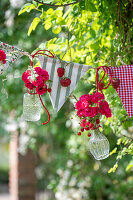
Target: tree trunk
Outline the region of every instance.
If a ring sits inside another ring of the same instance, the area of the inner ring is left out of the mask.
[[[20,155],[22,154],[18,153],[18,134],[16,131],[10,142],[10,164],[9,183],[11,198],[11,200],[35,200],[36,186],[36,178],[35,173],[36,161],[34,153],[29,149],[25,155]]]

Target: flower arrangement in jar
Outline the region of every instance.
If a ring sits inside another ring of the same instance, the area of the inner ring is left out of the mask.
[[[108,103],[105,99],[103,94],[99,92],[96,92],[91,95],[90,94],[86,94],[82,95],[76,103],[75,108],[77,111],[77,115],[80,120],[80,124],[81,130],[82,131],[78,132],[79,137],[81,135],[82,135],[83,132],[86,131],[97,129],[100,127],[100,118],[103,114],[104,115],[108,118],[112,116],[111,111],[111,110]],[[91,136],[90,132],[89,134],[88,132],[88,137]]]

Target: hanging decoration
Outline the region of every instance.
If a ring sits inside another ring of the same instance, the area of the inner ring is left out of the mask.
[[[108,118],[112,116],[111,111],[111,110],[109,107],[109,105],[105,99],[103,94],[99,92],[96,92],[91,95],[89,94],[82,95],[77,102],[75,106],[75,108],[77,111],[77,116],[79,117],[80,121],[80,125],[81,129],[78,133],[79,137],[87,131],[87,136],[90,137],[89,144],[90,151],[95,158],[95,159],[99,160],[104,159],[109,156],[109,143],[107,139],[98,129],[101,127],[100,122],[100,117],[104,115],[105,116]],[[96,130],[96,134],[95,132]]]
[[[25,55],[29,55],[29,53],[28,52],[24,52],[24,51],[14,46],[12,46],[2,42],[0,42],[0,74],[2,74],[6,69],[7,71],[7,69],[11,63],[15,62],[16,60]]]
[[[81,64],[74,63],[70,63],[63,61],[58,60],[54,58],[48,58],[43,56],[39,56],[40,63],[42,67],[42,68],[47,70],[50,76],[50,80],[52,80],[51,86],[52,90],[50,96],[53,107],[56,112],[58,112],[65,102],[68,96],[70,96],[71,92],[75,89],[77,84],[80,79],[85,73],[87,71],[91,68],[93,67]],[[65,69],[61,71],[61,70],[59,71],[60,68]],[[64,79],[63,77],[64,75]]]
[[[77,116],[79,117],[80,121],[80,125],[81,129],[78,133],[79,137],[87,131],[87,136],[90,137],[89,143],[89,147],[90,151],[96,160],[101,160],[107,158],[109,155],[109,143],[107,139],[98,129],[101,127],[100,122],[100,117],[104,116],[108,118],[112,116],[111,111],[111,110],[107,101],[106,101],[104,96],[102,90],[108,88],[112,81],[112,76],[110,76],[110,78],[109,83],[105,87],[102,81],[105,76],[105,71],[103,77],[102,77],[99,82],[98,77],[98,73],[100,69],[104,69],[106,68],[110,70],[111,69],[106,66],[101,66],[97,68],[96,74],[96,78],[97,92],[96,92],[92,94],[88,94],[82,95],[76,103],[75,106],[76,111],[77,109]]]
[[[24,55],[28,56],[30,60],[30,65],[26,71],[22,75],[22,79],[24,82],[28,92],[24,94],[23,103],[23,116],[26,121],[36,121],[40,120],[41,112],[41,104],[48,115],[48,120],[42,125],[48,124],[50,120],[50,115],[42,100],[41,96],[48,92],[50,96],[53,107],[56,112],[58,112],[65,102],[67,98],[75,88],[77,84],[80,79],[90,68],[94,68],[90,66],[70,62],[66,62],[61,60],[55,59],[54,55],[48,50],[40,50],[32,55],[22,50],[4,43],[0,41],[0,75],[8,68],[8,66],[16,60]],[[90,138],[89,143],[89,148],[91,153],[96,160],[101,160],[107,158],[109,155],[109,143],[107,139],[99,130],[100,126],[101,128],[100,121],[101,117],[104,116],[108,118],[111,117],[111,110],[108,103],[105,99],[103,92],[103,89],[107,89],[111,83],[113,87],[117,92],[120,97],[130,118],[133,116],[133,73],[133,65],[126,65],[128,66],[113,67],[101,66],[96,69],[96,81],[97,91],[92,94],[85,94],[80,97],[77,101],[75,105],[75,109],[77,110],[77,115],[80,120],[80,130],[78,133],[79,137],[80,135],[85,134]],[[109,77],[109,81],[105,87],[103,80],[107,72]],[[39,59],[41,67],[34,66],[34,60],[35,58]],[[99,71],[102,69],[104,73],[102,78],[99,81]]]
[[[112,75],[112,85],[115,85],[114,89],[115,88],[123,104],[130,118],[133,116],[133,65],[124,65],[126,66],[112,67],[111,66],[110,70],[107,68],[104,69],[107,73],[110,78]],[[119,87],[116,87],[117,86]]]
[[[75,106],[75,108],[77,111],[77,115],[80,119],[81,132],[78,133],[78,135],[80,135],[85,131],[97,129],[100,127],[100,117],[103,115],[107,117],[108,118],[112,116],[111,114],[111,110],[109,107],[109,105],[105,99],[104,95],[98,92],[96,92],[91,95],[89,94],[82,95],[77,102]],[[89,132],[88,136],[90,137],[91,135]]]
[[[47,92],[51,92],[51,88],[48,87],[48,83],[47,83],[49,79],[49,75],[47,71],[39,67],[32,68],[34,67],[29,67],[29,69],[25,72],[23,73],[22,78],[22,79],[25,83],[25,85],[28,89],[28,94],[27,92],[24,96],[23,105],[23,116],[26,121],[36,121],[40,120],[41,108],[41,103],[38,95],[42,95]]]
[[[35,57],[39,54],[44,55],[50,57],[54,57],[54,55],[50,52],[47,50],[40,50],[35,53],[36,54],[31,55],[30,65],[28,69],[28,70],[25,71],[22,76],[22,80],[24,81],[25,85],[28,89],[26,94],[24,94],[23,105],[23,116],[26,121],[36,121],[40,120],[41,110],[41,104],[42,104],[48,116],[48,118],[47,122],[43,123],[43,125],[48,124],[50,120],[50,115],[42,100],[41,95],[45,94],[47,92],[51,93],[51,89],[49,86],[49,76],[48,72],[40,67],[34,67],[34,63],[33,62]],[[52,55],[48,55],[43,52],[47,52],[51,54]]]

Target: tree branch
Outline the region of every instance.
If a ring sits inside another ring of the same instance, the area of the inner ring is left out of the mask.
[[[49,4],[42,2],[40,1],[42,0],[38,1],[40,0],[33,0],[36,1],[38,3],[48,6],[58,7],[62,7],[69,6],[70,5],[79,3],[81,0],[77,0],[76,2],[66,4],[62,5],[64,4],[59,5]]]

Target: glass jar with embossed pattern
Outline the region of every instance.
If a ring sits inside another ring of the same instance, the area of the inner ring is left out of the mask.
[[[23,118],[27,121],[36,121],[40,120],[41,112],[41,104],[38,94],[33,94],[25,93],[23,99]]]
[[[108,139],[98,130],[93,130],[91,134],[91,136],[89,142],[89,149],[91,153],[94,157],[96,160],[100,160],[105,159],[109,156],[109,151],[110,147]]]

